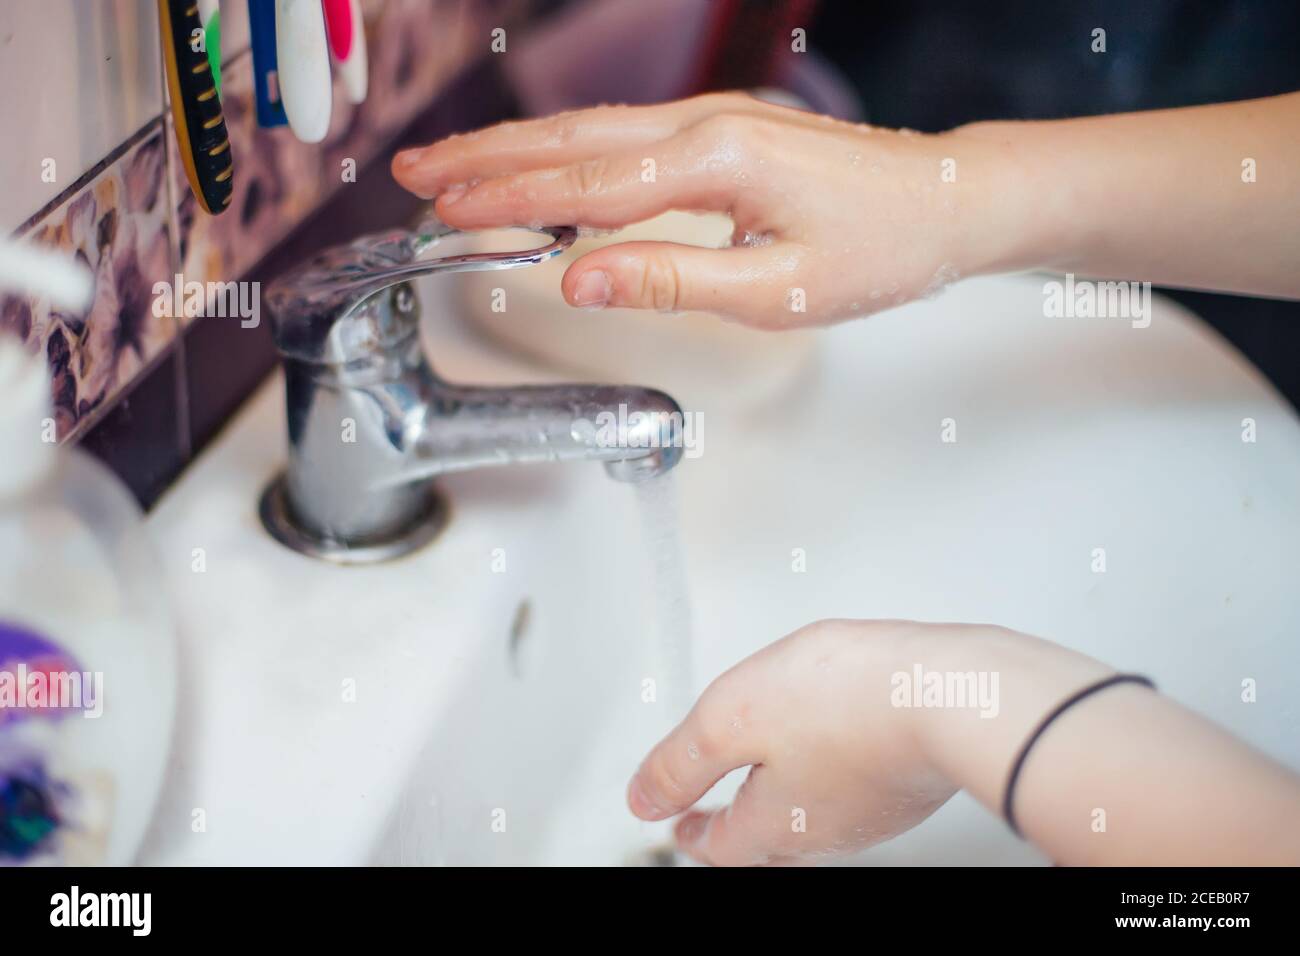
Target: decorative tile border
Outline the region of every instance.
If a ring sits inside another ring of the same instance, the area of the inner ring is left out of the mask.
[[[178,334],[173,320],[152,314],[152,284],[172,276],[170,197],[166,188],[165,139],[161,122],[156,121],[139,141],[89,179],[65,201],[25,228],[30,241],[65,251],[83,262],[94,273],[94,302],[86,314],[72,314],[52,306],[48,299],[9,295],[0,299],[0,330],[19,336],[31,353],[44,353],[51,368],[56,422],[61,440],[75,436],[163,352]]]

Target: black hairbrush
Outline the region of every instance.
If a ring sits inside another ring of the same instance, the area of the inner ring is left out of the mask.
[[[233,193],[233,165],[229,140],[216,85],[206,51],[193,49],[192,38],[204,34],[196,0],[158,0],[162,45],[177,141],[189,184],[201,207],[210,214],[219,214],[229,206]]]

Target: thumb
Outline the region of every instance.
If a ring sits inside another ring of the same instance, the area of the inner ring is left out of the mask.
[[[562,282],[563,296],[573,306],[592,309],[619,307],[668,311],[707,311],[731,316],[751,325],[774,327],[795,324],[796,317],[786,307],[800,257],[782,245],[712,249],[667,242],[640,241],[615,244],[586,254],[568,267]]]

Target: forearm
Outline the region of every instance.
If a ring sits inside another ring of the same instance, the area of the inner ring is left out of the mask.
[[[988,122],[953,130],[953,145],[971,147],[980,158],[975,170],[982,187],[999,196],[996,216],[1001,235],[991,238],[972,272],[1045,268],[1091,276],[1150,281],[1160,284],[1300,298],[1300,92],[1271,98],[1180,109],[1042,122]]]
[[[1015,788],[1015,812],[1023,834],[1058,863],[1074,865],[1165,865],[1300,864],[1300,778],[1169,699],[1136,684],[1115,685],[1083,700],[1058,717],[1032,747]],[[1114,672],[1104,665],[1050,643],[1010,632],[993,630],[955,641],[942,639],[926,650],[932,668],[961,672],[995,669],[999,676],[999,709],[995,718],[982,718],[976,710],[942,708],[920,712],[921,743],[942,773],[1000,814],[1009,770],[1018,752],[1045,715],[1074,692]]]

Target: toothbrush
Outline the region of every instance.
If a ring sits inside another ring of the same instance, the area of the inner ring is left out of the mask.
[[[347,58],[352,43],[352,24],[350,6],[347,0],[322,0],[322,4],[331,51],[340,62]]]
[[[158,0],[162,49],[178,147],[190,186],[202,209],[215,216],[229,207],[233,193],[233,166],[229,140],[219,99],[206,52],[193,50],[189,39],[201,30],[198,5],[190,0]]]
[[[257,124],[263,128],[270,128],[287,124],[280,92],[276,51],[275,7],[273,0],[248,0],[248,9],[253,63]]]
[[[324,9],[331,49],[339,68],[346,96],[352,104],[361,104],[367,96],[368,75],[367,51],[365,43],[364,26],[359,0],[323,0]]]
[[[221,29],[219,0],[198,0],[199,16],[204,38],[204,44],[218,97],[221,98]]]
[[[332,101],[332,82],[323,8],[320,0],[275,0],[275,32],[280,90],[289,125],[300,140],[309,143],[322,142],[328,131]]]

